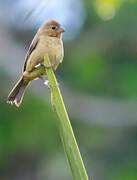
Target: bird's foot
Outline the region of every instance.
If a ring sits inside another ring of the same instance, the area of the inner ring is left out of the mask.
[[[44,84],[50,89],[50,84],[48,80],[45,80]]]
[[[55,64],[47,65],[45,63],[41,63],[41,65],[45,67],[47,69],[53,68]]]
[[[50,85],[48,80],[41,76],[42,77],[38,77],[43,81],[44,85],[46,85],[50,90]]]

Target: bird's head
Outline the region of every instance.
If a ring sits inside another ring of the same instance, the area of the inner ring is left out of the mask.
[[[59,23],[54,20],[50,20],[46,22],[41,26],[40,30],[39,28],[39,33],[41,33],[48,36],[61,38],[62,33],[66,31],[61,27],[61,25]]]

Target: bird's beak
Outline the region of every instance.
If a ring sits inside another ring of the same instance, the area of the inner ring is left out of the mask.
[[[66,30],[60,27],[57,31],[58,33],[62,33],[67,31]]]

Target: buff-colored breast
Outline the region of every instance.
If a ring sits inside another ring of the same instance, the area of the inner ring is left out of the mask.
[[[64,56],[63,43],[61,39],[54,37],[55,38],[51,37],[45,37],[41,38],[41,43],[39,43],[38,51],[40,52],[40,55],[43,60],[44,55],[47,53],[48,53],[50,60],[52,64],[56,64],[56,66],[60,63],[62,62]]]
[[[62,39],[61,39],[54,37],[45,36],[41,36],[40,39],[40,40],[36,48],[32,54],[31,55],[27,63],[26,71],[30,71],[35,68],[35,66],[42,62],[43,62],[44,59],[44,55],[47,54],[48,54],[52,65],[53,63],[54,65],[54,69],[56,69],[59,64],[60,63],[62,62],[64,55],[64,51]]]

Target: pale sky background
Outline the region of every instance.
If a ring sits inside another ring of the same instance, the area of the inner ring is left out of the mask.
[[[49,19],[54,19],[58,21],[66,28],[67,32],[65,36],[68,39],[75,38],[81,29],[84,23],[86,15],[85,16],[84,6],[82,0],[15,0],[11,5],[11,1],[7,0],[3,1],[0,1],[0,21],[2,21],[5,23],[10,24],[14,26],[16,25],[17,30],[37,29],[41,24]],[[32,14],[26,19],[27,15],[33,10],[34,10]],[[9,14],[6,13],[9,12]]]

